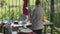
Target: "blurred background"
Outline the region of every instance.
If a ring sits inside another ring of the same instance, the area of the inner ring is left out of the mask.
[[[8,20],[10,19],[15,20],[22,20],[23,8],[23,2],[24,4],[23,0],[0,0],[0,21],[5,20],[5,19]],[[39,0],[41,1],[41,5],[44,9],[44,13],[45,11],[44,16],[46,16],[46,18],[49,22],[50,21],[54,23],[54,27],[55,25],[60,31],[60,0]],[[34,9],[35,5],[35,0],[29,0],[29,4],[32,10]],[[52,18],[53,18],[53,19],[52,20]]]

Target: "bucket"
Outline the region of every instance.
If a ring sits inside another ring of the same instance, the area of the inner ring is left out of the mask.
[[[32,30],[30,29],[24,29],[19,32],[17,33],[20,34],[34,34]]]

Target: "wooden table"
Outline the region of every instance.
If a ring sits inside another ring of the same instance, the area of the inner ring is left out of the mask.
[[[51,23],[48,23],[44,24],[44,34],[46,34],[47,25],[48,27],[49,25],[51,29],[51,33],[49,34],[53,34],[53,23],[49,22]]]
[[[46,34],[46,30],[47,26],[50,26],[51,30],[51,34],[53,33],[53,23],[48,21],[44,24],[44,34]],[[13,24],[13,22],[11,26],[16,27],[20,27],[24,25],[20,24]],[[26,25],[29,26],[33,25],[28,21]]]

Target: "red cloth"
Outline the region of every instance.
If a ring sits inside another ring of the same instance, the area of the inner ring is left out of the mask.
[[[23,12],[23,14],[28,15],[28,9],[25,8],[28,7],[28,0],[24,0]]]

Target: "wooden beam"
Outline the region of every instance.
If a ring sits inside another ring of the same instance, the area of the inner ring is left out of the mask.
[[[50,17],[50,21],[53,22],[54,14],[54,0],[51,0],[51,8]]]

